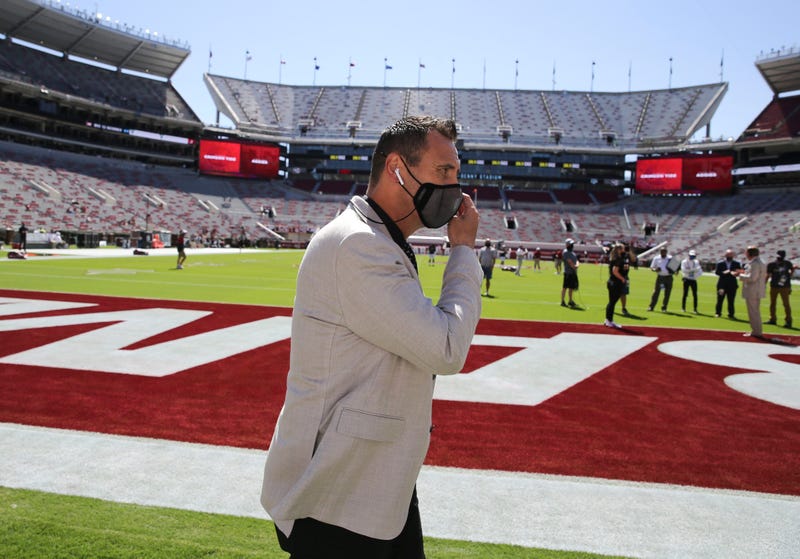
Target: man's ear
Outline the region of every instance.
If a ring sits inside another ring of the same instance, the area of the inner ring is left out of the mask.
[[[390,180],[397,181],[402,186],[404,186],[404,181],[400,173],[401,161],[399,155],[392,153],[387,156],[385,164],[385,171],[393,178]]]

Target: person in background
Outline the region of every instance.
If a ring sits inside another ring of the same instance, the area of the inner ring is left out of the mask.
[[[786,250],[778,250],[776,259],[767,265],[767,273],[770,285],[770,302],[769,309],[770,317],[767,323],[774,325],[777,323],[776,316],[776,308],[777,298],[780,297],[783,305],[785,317],[784,327],[788,328],[792,328],[792,314],[790,302],[791,288],[791,279],[794,272],[798,267],[792,264],[792,262],[786,259]]]
[[[686,259],[682,260],[680,269],[681,271],[683,284],[682,307],[682,312],[686,313],[686,304],[688,295],[691,290],[693,298],[693,310],[694,314],[698,314],[697,290],[697,279],[703,274],[702,267],[697,259],[697,255],[695,250],[690,250]]]
[[[563,251],[560,249],[553,253],[553,258],[554,262],[555,272],[558,275],[560,275],[562,271],[563,259]]]
[[[742,266],[740,262],[734,259],[734,252],[729,248],[725,253],[725,257],[716,263],[715,273],[718,277],[717,286],[717,299],[715,311],[715,316],[720,318],[722,311],[723,301],[727,300],[728,317],[732,319],[735,318],[735,297],[738,287],[737,275]]]
[[[375,147],[366,197],[354,196],[346,210],[315,233],[299,266],[292,320],[290,367],[287,378],[285,402],[276,424],[265,464],[261,501],[275,524],[279,545],[295,559],[421,559],[425,557],[416,484],[430,441],[435,376],[461,372],[481,313],[481,268],[473,250],[480,217],[471,199],[457,183],[460,162],[456,147],[456,122],[430,117],[405,117],[383,132]],[[451,249],[443,274],[440,298],[435,305],[424,295],[408,237],[421,227],[436,228],[446,225]]]
[[[534,271],[539,270],[537,271],[541,271],[541,251],[540,247],[536,247],[533,253],[533,267]]]
[[[435,257],[437,248],[435,244],[430,244],[428,247],[428,265],[431,266],[435,265]]]
[[[622,246],[622,256],[624,260],[623,264],[624,274],[626,281],[621,295],[619,300],[622,307],[622,314],[625,316],[631,316],[627,308],[627,297],[630,291],[630,284],[629,271],[631,267],[635,267],[637,263],[637,257],[633,247],[626,243],[620,243]]]
[[[666,313],[673,284],[673,273],[669,266],[672,256],[669,255],[666,247],[661,247],[658,256],[654,257],[649,268],[657,274],[654,288],[648,310],[653,311],[658,301],[662,288],[664,292],[664,297],[662,301],[661,311]]]
[[[761,299],[765,297],[767,276],[766,271],[766,266],[759,256],[759,248],[750,245],[746,250],[747,261],[743,267],[735,272],[742,284],[742,296],[745,300],[751,331],[744,336],[763,337],[760,307]]]
[[[626,255],[626,248],[620,243],[616,243],[612,246],[609,256],[609,278],[607,282],[608,296],[608,301],[605,311],[605,316],[604,325],[613,328],[620,328],[621,326],[614,321],[614,310],[617,302],[623,295],[628,281],[629,261]]]
[[[496,260],[498,256],[497,250],[493,247],[490,239],[486,239],[484,242],[484,246],[479,252],[478,259],[483,273],[484,281],[485,279],[486,291],[482,294],[487,297],[491,297],[490,292],[491,281]]]
[[[19,239],[19,248],[20,252],[25,253],[27,252],[27,232],[28,230],[23,221],[18,229]]]
[[[568,238],[565,242],[565,249],[562,256],[564,271],[561,294],[561,307],[576,307],[573,297],[573,292],[579,290],[578,268],[580,264],[577,256],[574,251],[574,239]],[[568,293],[568,303],[565,303],[565,297]]]
[[[185,246],[186,238],[185,240],[186,230],[182,229],[177,237],[176,246],[178,254],[177,261],[176,269],[183,269],[183,265],[186,259]]]
[[[527,253],[526,249],[521,245],[517,248],[516,253],[517,267],[514,275],[520,276],[524,258]]]

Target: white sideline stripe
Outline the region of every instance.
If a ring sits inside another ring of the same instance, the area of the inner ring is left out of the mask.
[[[424,466],[418,483],[425,534],[434,537],[641,557],[724,559],[763,557],[793,558],[800,547],[800,497],[585,478]],[[258,500],[266,451],[0,423],[0,482],[3,486],[98,498],[113,501],[268,519]]]

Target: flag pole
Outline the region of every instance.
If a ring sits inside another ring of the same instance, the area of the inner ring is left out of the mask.
[[[351,83],[351,77],[353,64],[352,61],[352,57],[349,58],[348,74],[347,81],[348,87],[350,87]]]

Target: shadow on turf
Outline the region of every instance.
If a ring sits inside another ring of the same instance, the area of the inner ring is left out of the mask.
[[[621,313],[616,311],[615,315],[622,317],[623,320],[629,320],[644,321],[648,320],[647,317],[628,312],[628,314]]]
[[[783,339],[768,335],[764,335],[760,336],[752,336],[751,339],[763,342],[786,347],[798,347],[797,345],[789,341]]]
[[[637,336],[644,336],[645,333],[628,327],[624,325],[618,325],[618,328],[610,328],[606,327],[607,330],[611,332],[617,332],[623,334]],[[625,318],[631,318],[630,316]]]

